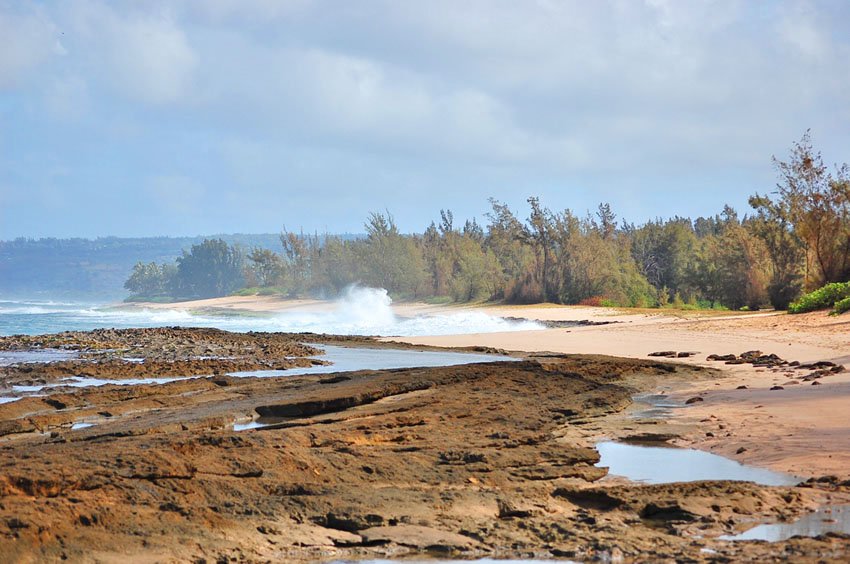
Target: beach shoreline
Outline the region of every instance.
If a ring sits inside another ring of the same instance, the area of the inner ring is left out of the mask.
[[[746,364],[731,365],[706,359],[710,354],[738,354],[755,350],[802,363],[825,361],[850,366],[850,315],[831,317],[825,311],[792,316],[781,312],[717,312],[608,308],[547,304],[525,305],[480,304],[436,305],[410,302],[393,304],[393,311],[400,317],[476,312],[502,317],[544,321],[591,321],[594,325],[526,331],[414,337],[388,336],[381,340],[450,348],[480,346],[527,353],[591,354],[650,360],[650,353],[668,351],[697,353],[688,358],[663,359],[688,365],[719,368],[724,376],[712,381],[700,381],[666,390],[663,384],[655,393],[667,395],[669,402],[681,404],[692,398],[700,398],[685,408],[671,410],[664,422],[685,429],[673,444],[706,450],[747,463],[806,477],[828,475],[850,478],[850,371],[817,379],[818,384],[799,381],[804,372],[783,368],[771,370]],[[273,296],[237,296],[168,304],[136,303],[131,307],[216,312],[240,311],[266,314],[334,309],[334,302],[315,300],[288,300]]]

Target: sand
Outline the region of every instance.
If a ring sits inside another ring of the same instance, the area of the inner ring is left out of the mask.
[[[618,321],[610,325],[513,333],[405,338],[410,343],[449,346],[483,345],[512,350],[600,354],[647,359],[650,352],[667,350],[699,352],[696,356],[676,362],[722,368],[725,377],[713,382],[698,382],[684,388],[658,390],[675,403],[700,395],[704,401],[672,412],[671,423],[694,424],[695,429],[675,443],[711,451],[751,464],[806,477],[826,475],[850,478],[850,372],[821,378],[817,386],[794,379],[800,373],[793,371],[774,372],[745,365],[730,366],[705,360],[709,354],[741,353],[752,350],[774,353],[785,359],[806,362],[827,360],[841,364],[850,364],[850,316],[831,317],[822,312],[794,316],[780,313],[737,315],[691,315],[675,316],[645,312],[630,314],[600,308],[502,307],[486,308],[495,314],[538,319],[584,319]],[[770,391],[777,384],[786,389]]]
[[[825,311],[795,316],[782,313],[679,312],[550,305],[512,306],[499,305],[441,306],[414,303],[393,305],[398,316],[435,315],[473,309],[498,316],[545,320],[586,320],[615,322],[605,325],[528,331],[444,336],[394,338],[387,339],[434,346],[486,346],[515,351],[597,354],[646,359],[651,352],[666,350],[698,352],[693,358],[675,360],[687,364],[722,368],[725,377],[711,382],[702,381],[674,389],[660,387],[658,392],[667,394],[674,403],[699,395],[704,401],[672,412],[670,422],[692,425],[693,430],[676,442],[727,455],[740,461],[805,476],[836,475],[850,479],[850,372],[824,377],[817,386],[796,380],[800,372],[775,372],[746,365],[731,366],[705,360],[708,355],[758,350],[801,362],[827,360],[850,367],[850,314],[831,318]],[[327,303],[305,300],[290,301],[257,296],[228,298],[152,306],[189,309],[218,308],[271,312],[328,307]],[[784,390],[769,391],[778,384]]]

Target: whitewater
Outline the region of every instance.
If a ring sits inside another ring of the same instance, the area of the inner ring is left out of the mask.
[[[345,335],[414,336],[445,335],[537,330],[545,328],[537,322],[509,320],[477,311],[459,311],[450,313],[404,317],[396,315],[392,307],[392,300],[383,288],[351,287],[328,307],[276,313],[214,314],[175,309],[154,309],[91,303],[27,300],[0,300],[0,335],[28,334],[34,335],[76,330],[89,330],[101,328],[131,328],[173,326],[196,327],[212,327],[235,332],[261,331],[274,332],[307,332]]]

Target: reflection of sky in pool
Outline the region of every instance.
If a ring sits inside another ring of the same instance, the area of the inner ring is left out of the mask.
[[[353,348],[325,345],[313,345],[324,350],[325,354],[313,357],[333,363],[328,365],[295,368],[284,370],[272,370],[237,372],[229,375],[236,377],[273,377],[322,374],[369,369],[377,370],[422,367],[434,367],[498,361],[515,361],[519,359],[506,356],[456,352],[406,350],[371,348]],[[76,377],[66,378],[54,383],[38,385],[14,385],[10,388],[15,393],[26,395],[39,393],[65,387],[80,388],[113,385],[129,386],[136,385],[161,384],[204,376],[187,377],[142,378],[132,379],[109,379]],[[0,404],[15,401],[20,397],[0,397]]]
[[[756,526],[739,534],[719,537],[723,540],[737,541],[752,540],[759,540],[771,542],[776,542],[786,540],[796,536],[815,537],[829,532],[850,534],[850,505],[823,506],[814,512],[804,516],[792,523],[784,523],[764,524]]]
[[[326,353],[313,358],[330,361],[332,365],[293,368],[285,370],[250,371],[231,373],[231,376],[250,376],[261,377],[335,373],[347,371],[396,369],[418,367],[434,367],[500,361],[515,361],[515,358],[498,355],[457,352],[429,351],[371,348],[354,348],[317,344],[311,345],[323,349]]]
[[[603,442],[596,445],[601,457],[597,466],[608,467],[610,475],[621,476],[634,481],[654,484],[708,480],[727,480],[748,481],[771,486],[798,484],[800,480],[793,476],[764,469],[744,465],[730,459],[698,450],[663,447],[646,447],[613,442]]]
[[[34,362],[51,362],[70,359],[74,358],[78,356],[78,352],[56,349],[37,349],[39,350],[16,351],[10,351],[0,350],[0,366],[7,366],[12,364]]]

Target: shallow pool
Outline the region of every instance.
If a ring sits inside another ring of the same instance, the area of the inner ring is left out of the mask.
[[[634,481],[655,484],[709,480],[725,480],[748,481],[771,486],[794,485],[800,482],[799,478],[790,475],[745,465],[727,458],[698,450],[667,447],[651,447],[631,445],[614,442],[602,442],[595,445],[601,457],[597,467],[609,467],[609,474],[624,477]]]
[[[78,357],[78,352],[74,351],[58,349],[38,349],[36,350],[16,351],[0,350],[0,366],[6,366],[21,363],[30,363],[37,362],[39,363],[52,362],[72,359]]]
[[[447,351],[427,351],[356,347],[358,348],[312,344],[326,352],[311,358],[327,361],[332,364],[277,370],[246,371],[229,373],[231,377],[274,377],[322,374],[363,370],[377,370],[422,367],[435,367],[501,361],[516,361],[520,359],[501,355],[470,353]],[[12,391],[17,394],[30,395],[65,387],[80,388],[114,385],[124,386],[162,384],[178,381],[205,377],[205,375],[196,376],[125,379],[70,377],[49,384],[35,385],[11,385]],[[20,397],[0,397],[0,403],[11,402]],[[31,362],[36,361],[29,359],[18,362]],[[34,351],[40,354],[46,351]]]
[[[719,538],[722,540],[736,541],[755,540],[777,542],[789,539],[795,536],[815,537],[827,533],[839,533],[850,534],[850,505],[835,505],[822,507],[814,512],[804,516],[792,523],[779,523],[758,525],[737,535],[728,535]]]
[[[311,358],[328,361],[333,364],[275,370],[248,371],[229,373],[232,377],[271,377],[322,374],[363,370],[379,370],[421,367],[434,367],[503,361],[518,361],[516,358],[500,355],[446,351],[429,351],[358,347],[346,347],[318,344],[309,344],[326,352]]]

